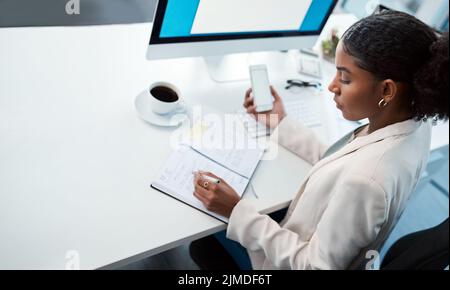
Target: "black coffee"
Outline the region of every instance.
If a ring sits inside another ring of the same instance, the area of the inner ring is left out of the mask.
[[[175,102],[178,100],[178,96],[176,92],[173,90],[167,87],[163,86],[157,86],[150,90],[150,93],[157,99],[163,102],[172,103],[170,102]]]

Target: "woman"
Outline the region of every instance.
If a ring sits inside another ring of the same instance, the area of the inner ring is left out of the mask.
[[[296,123],[287,116],[279,95],[272,89],[275,100],[273,111],[257,115],[250,91],[247,92],[244,105],[249,113],[265,123],[269,114],[278,114],[277,124],[267,124],[276,128],[280,144],[314,165],[292,202],[283,221],[279,224],[268,216],[259,214],[248,201],[240,199],[232,188],[223,181],[219,185],[209,184],[205,186],[201,176],[196,176],[194,194],[209,209],[230,218],[226,236],[246,247],[253,269],[346,269],[365,268],[367,251],[380,249],[399,217],[410,194],[414,189],[427,162],[430,143],[430,125],[423,121],[428,118],[448,119],[448,34],[441,36],[416,18],[401,12],[387,11],[362,19],[345,32],[337,48],[336,57],[337,73],[329,88],[345,119],[353,121],[369,118],[369,124],[346,136],[327,150],[308,128]],[[217,178],[213,173],[207,174]]]

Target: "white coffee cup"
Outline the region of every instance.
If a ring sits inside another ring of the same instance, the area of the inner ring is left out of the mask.
[[[181,94],[179,90],[175,85],[165,82],[156,82],[151,85],[147,91],[148,92],[149,100],[152,111],[158,114],[163,115],[171,113],[183,112],[185,108],[184,103],[181,97]]]

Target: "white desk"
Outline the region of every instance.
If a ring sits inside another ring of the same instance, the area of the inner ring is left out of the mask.
[[[145,60],[146,43],[149,37],[149,24],[62,28],[0,28],[0,269],[30,269],[64,268],[73,261],[70,256],[75,250],[79,255],[80,269],[120,266],[163,251],[225,228],[224,224],[150,188],[149,184],[157,175],[170,152],[169,143],[170,129],[154,127],[140,120],[134,109],[135,95],[156,80],[170,80],[180,88],[189,103],[205,105],[226,112],[232,112],[241,106],[245,90],[250,86],[247,82],[221,84],[213,83],[206,72],[203,61],[199,58],[151,62]],[[284,207],[289,203],[310,166],[282,148],[276,160],[261,162],[253,181],[259,199],[254,202],[260,210],[271,211]],[[273,82],[280,91],[285,80],[296,75],[289,58],[275,51],[268,60]],[[448,145],[448,136],[443,138]]]

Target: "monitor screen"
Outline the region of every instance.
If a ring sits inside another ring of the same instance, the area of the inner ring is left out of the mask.
[[[150,44],[162,44],[230,40],[298,36],[319,35],[338,0],[160,0],[156,11]]]

